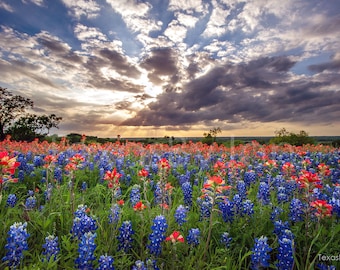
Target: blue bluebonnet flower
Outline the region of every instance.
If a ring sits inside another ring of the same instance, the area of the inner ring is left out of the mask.
[[[272,250],[269,246],[267,242],[267,237],[261,236],[260,238],[256,238],[254,246],[252,250],[251,261],[252,269],[259,269],[262,267],[269,267],[269,261],[270,257],[268,253]]]
[[[186,221],[188,209],[182,205],[179,205],[176,210],[174,216],[177,223],[181,226],[187,221],[187,219]]]
[[[205,218],[209,218],[211,213],[212,208],[212,204],[211,199],[209,196],[204,196],[203,198],[201,197],[197,198],[197,203],[199,207],[200,211],[200,220],[201,220]]]
[[[287,193],[286,188],[282,186],[279,186],[277,190],[277,199],[279,203],[288,202],[289,198],[288,194]]]
[[[32,210],[36,205],[36,197],[34,196],[30,196],[26,199],[25,204],[26,211],[27,210]]]
[[[241,197],[238,193],[233,196],[233,200],[232,200],[234,207],[234,213],[237,214],[241,214],[243,210],[242,199]]]
[[[117,236],[118,242],[119,240],[118,251],[122,250],[126,253],[128,253],[132,247],[132,243],[133,241],[132,236],[134,233],[133,228],[132,230],[132,225],[131,221],[124,221],[119,229],[119,235]]]
[[[237,182],[237,186],[236,186],[238,193],[242,200],[246,199],[247,195],[247,191],[245,182],[241,180]]]
[[[340,199],[337,199],[333,197],[332,199],[331,197],[330,203],[332,206],[332,210],[334,215],[338,218],[340,218]]]
[[[192,192],[193,192],[191,183],[189,182],[184,182],[181,186],[184,198],[184,203],[187,207],[191,208],[192,204]]]
[[[243,205],[243,212],[241,212],[247,216],[252,217],[254,213],[254,203],[251,202],[251,200],[246,200],[242,203]]]
[[[43,165],[44,163],[42,158],[40,157],[42,156],[34,156],[33,163],[35,167],[39,167]]]
[[[28,245],[27,240],[29,236],[26,229],[27,225],[27,222],[23,223],[23,225],[20,221],[19,223],[15,223],[11,226],[9,232],[8,231],[7,244],[4,246],[7,251],[6,255],[1,259],[5,262],[7,262],[8,267],[15,269],[19,266],[24,257],[23,251],[28,249]]]
[[[224,246],[225,248],[229,248],[230,244],[231,240],[232,242],[232,237],[230,237],[228,232],[223,232],[225,233],[222,233],[220,241]]]
[[[290,229],[289,224],[287,221],[283,222],[282,220],[279,220],[274,222],[274,232],[273,230],[274,234],[275,234],[279,237],[281,237],[285,232],[285,230]]]
[[[293,243],[292,239],[286,238],[287,237],[282,237],[278,239],[279,244],[277,258],[278,261],[276,265],[278,270],[294,269],[293,268],[294,262],[294,258],[293,254],[294,252]]]
[[[19,170],[18,173],[18,180],[21,182],[24,180],[25,174],[24,170]]]
[[[297,198],[293,198],[290,204],[289,210],[290,208],[289,216],[291,221],[296,222],[301,221],[303,220],[304,210],[303,212],[304,207],[303,203],[298,199]]]
[[[46,257],[42,259],[44,261],[46,260],[47,262],[51,260],[55,261],[60,251],[58,243],[58,237],[57,237],[53,235],[50,235],[45,238],[45,242],[42,247],[44,248],[43,255]]]
[[[44,193],[44,194],[46,201],[49,201],[51,199],[53,187],[52,183],[49,183],[47,189]]]
[[[151,226],[152,232],[149,236],[150,243],[148,247],[150,254],[152,254],[156,256],[159,256],[161,252],[162,247],[161,246],[162,242],[165,240],[166,236],[166,230],[168,226],[165,218],[163,215],[159,215],[155,217],[153,221],[153,225]]]
[[[120,218],[121,209],[118,204],[114,204],[111,208],[110,211],[109,218],[109,222],[110,224],[114,223],[112,224],[117,224]]]
[[[17,198],[15,194],[9,194],[6,202],[6,207],[11,207],[12,209],[15,205],[17,201]]]
[[[219,210],[221,211],[222,217],[225,223],[226,222],[232,222],[234,218],[234,212],[233,207],[234,209],[234,204],[233,202],[226,198],[226,199],[218,203]]]
[[[283,213],[283,209],[277,206],[276,205],[273,209],[273,211],[271,213],[270,219],[273,221],[277,219],[278,217],[279,219],[280,214]]]
[[[114,261],[114,260],[112,256],[105,255],[101,255],[98,261],[99,264],[97,270],[113,270],[115,269],[113,265]]]
[[[135,204],[141,200],[140,187],[140,185],[134,185],[131,190],[130,195],[130,202],[132,207],[136,205]]]
[[[145,265],[143,261],[139,260],[138,259],[135,263],[135,265],[133,265],[132,270],[147,270],[147,267]]]
[[[269,185],[265,182],[260,182],[260,183],[257,195],[258,200],[264,205],[265,205],[269,204],[270,200],[270,196]]]
[[[85,192],[87,189],[87,184],[84,180],[84,182],[82,182],[81,189],[81,191]]]
[[[316,265],[317,267],[317,269],[322,270],[336,270],[336,267],[333,265],[328,265],[320,263]]]
[[[85,211],[86,211],[86,205],[79,205],[77,210],[75,212],[75,217],[73,220],[73,225],[71,230],[71,234],[79,239],[81,239],[82,235],[88,232],[94,232],[97,228],[96,220],[90,216],[87,215]]]
[[[256,173],[253,171],[247,171],[249,172],[245,172],[244,175],[244,181],[247,186],[249,186],[256,181]]]
[[[192,246],[194,247],[198,245],[200,242],[200,230],[197,228],[192,228],[191,230],[190,228],[187,238],[187,243]]]
[[[96,248],[95,240],[96,236],[96,233],[89,232],[85,232],[82,236],[78,246],[78,250],[79,256],[76,258],[75,263],[77,268],[80,269],[93,269],[93,262],[95,258],[94,252]]]
[[[54,179],[56,179],[56,181],[60,184],[62,183],[62,179],[63,173],[62,175],[62,170],[61,168],[57,166],[56,168],[55,166],[54,173]]]

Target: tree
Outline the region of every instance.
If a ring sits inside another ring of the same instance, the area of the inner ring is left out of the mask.
[[[285,128],[280,129],[282,130],[276,131],[275,132],[275,137],[270,140],[270,143],[275,144],[283,144],[285,143],[297,146],[301,146],[305,144],[315,144],[315,139],[311,137],[310,138],[308,134],[306,131],[302,130],[297,134],[292,132],[288,132]]]
[[[14,95],[5,88],[0,87],[0,141],[5,140],[5,132],[14,122],[18,117],[24,113],[27,108],[33,108],[33,102],[31,99],[23,97],[19,95]]]
[[[7,132],[11,134],[11,138],[15,140],[30,141],[34,140],[36,138],[42,138],[46,136],[49,132],[52,127],[57,128],[62,118],[58,117],[54,114],[47,115],[43,115],[39,116],[34,114],[28,114],[21,117],[9,128]]]
[[[204,143],[206,143],[210,145],[211,144],[214,142],[216,142],[216,138],[218,133],[221,133],[221,129],[219,127],[215,127],[212,129],[210,129],[210,131],[206,133],[203,134],[204,138],[202,141]]]

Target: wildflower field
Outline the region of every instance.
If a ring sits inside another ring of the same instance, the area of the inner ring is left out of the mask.
[[[340,269],[340,149],[319,145],[309,145],[301,147],[268,145],[261,145],[256,142],[231,148],[214,144],[210,146],[191,142],[171,146],[164,144],[145,145],[133,142],[122,142],[102,144],[68,144],[65,140],[59,143],[35,142],[27,143],[6,140],[0,143],[0,269],[336,269]]]

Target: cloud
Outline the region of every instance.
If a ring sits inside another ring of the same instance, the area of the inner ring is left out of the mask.
[[[94,18],[98,16],[99,15],[100,7],[94,0],[79,0],[75,1],[71,0],[62,0],[65,6],[69,8],[69,14],[79,20],[82,16],[89,18]]]

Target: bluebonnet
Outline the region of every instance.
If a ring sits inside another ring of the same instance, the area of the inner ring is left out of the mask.
[[[197,228],[194,228],[190,229],[188,234],[187,239],[188,244],[194,247],[198,245],[200,242],[200,230]]]
[[[219,210],[221,211],[222,217],[225,223],[226,222],[232,222],[234,218],[234,212],[233,207],[234,209],[234,204],[233,202],[226,198],[226,199],[218,203]]]
[[[220,241],[224,246],[225,248],[229,248],[230,244],[231,240],[232,242],[232,237],[230,237],[228,232],[223,232],[225,233],[222,233]]]
[[[283,213],[283,209],[277,206],[275,206],[272,211],[271,214],[270,219],[273,221],[277,219],[278,217],[279,219],[280,214]]]
[[[55,166],[54,173],[54,179],[56,179],[56,181],[60,184],[62,183],[62,179],[63,173],[62,175],[62,170],[61,168],[57,166],[56,168]]]
[[[278,261],[276,265],[278,270],[294,269],[293,268],[294,263],[294,259],[293,252],[294,254],[293,244],[293,240],[285,237],[284,236],[278,239],[279,244],[277,258]]]
[[[46,191],[45,189],[44,195],[46,200],[49,201],[51,198],[53,187],[54,186],[50,183],[49,182],[47,189]]]
[[[135,265],[133,265],[132,270],[147,270],[147,267],[145,265],[143,261],[139,260],[138,259],[135,263]]]
[[[113,270],[115,269],[113,265],[114,261],[114,260],[112,256],[105,255],[101,255],[98,261],[99,264],[97,270]]]
[[[247,196],[247,192],[246,185],[244,181],[241,180],[237,182],[237,186],[236,186],[238,193],[242,200],[244,200]]]
[[[34,196],[30,196],[26,199],[25,204],[25,208],[28,210],[32,210],[36,205],[36,197]]]
[[[130,202],[132,207],[135,206],[136,203],[140,201],[141,197],[140,190],[140,185],[134,185],[131,190],[130,195]]]
[[[161,252],[162,247],[161,246],[162,242],[165,240],[166,236],[165,237],[166,230],[168,226],[165,218],[163,215],[159,215],[155,217],[153,221],[153,225],[151,226],[152,232],[149,236],[150,243],[148,247],[150,254],[152,254],[156,256],[159,256]]]
[[[289,223],[287,221],[283,222],[282,220],[279,220],[274,222],[274,232],[273,230],[274,234],[275,234],[279,237],[281,237],[285,232],[285,230],[290,229],[289,227]]]
[[[261,238],[257,238],[256,237],[254,246],[252,250],[251,261],[252,269],[259,269],[262,267],[269,267],[269,262],[270,257],[268,253],[272,250],[269,246],[267,242],[267,237],[263,236],[259,237]]]
[[[96,236],[96,233],[89,232],[85,232],[82,236],[78,246],[78,250],[79,256],[76,258],[75,263],[77,268],[80,269],[93,269],[93,262],[95,258],[94,252],[96,248],[95,240]]]
[[[329,265],[331,266],[324,264],[321,263],[316,265],[317,267],[317,269],[322,270],[336,270],[336,267],[333,265]]]
[[[252,217],[254,213],[254,203],[251,202],[251,200],[246,200],[242,203],[243,205],[243,214],[245,214],[247,216]]]
[[[7,244],[4,246],[7,251],[6,255],[1,259],[5,262],[7,262],[8,267],[15,269],[19,266],[24,257],[23,251],[28,249],[28,245],[27,240],[29,236],[26,229],[27,225],[27,222],[23,223],[23,225],[20,221],[19,223],[15,223],[11,226],[9,232],[8,231]]]
[[[182,226],[187,220],[186,221],[188,209],[182,205],[179,205],[176,210],[174,215],[176,222],[180,225],[178,226]]]
[[[73,225],[71,230],[71,234],[79,239],[81,239],[82,235],[83,235],[88,232],[94,232],[97,228],[96,220],[90,216],[87,215],[85,211],[86,211],[86,205],[79,205],[78,208],[75,213],[75,217],[73,220]]]
[[[288,202],[289,198],[285,187],[281,186],[279,186],[277,190],[277,199],[279,203]]]
[[[245,172],[244,175],[244,181],[247,186],[249,186],[256,181],[256,175],[254,171],[247,171],[249,172]]]
[[[181,186],[184,198],[184,203],[187,207],[191,208],[192,204],[192,192],[193,192],[191,183],[189,182],[184,182]]]
[[[331,197],[330,204],[332,205],[333,211],[332,209],[333,215],[334,215],[338,218],[340,218],[340,199],[337,199],[333,197],[332,199]]]
[[[115,224],[118,223],[119,219],[120,219],[120,215],[121,209],[118,204],[114,204],[111,208],[110,211],[111,213],[109,215],[109,221],[110,225],[111,223]]]
[[[15,194],[9,194],[6,202],[6,206],[9,207],[13,208],[15,205],[17,201],[17,198]]]
[[[303,220],[304,210],[303,212],[304,206],[300,199],[294,198],[291,201],[289,209],[290,209],[289,216],[291,221],[296,222],[301,221]]]
[[[270,198],[269,185],[265,182],[260,182],[260,183],[257,195],[258,200],[264,205],[265,205],[269,204],[270,200]]]
[[[18,173],[18,179],[21,183],[24,179],[25,174],[24,170],[19,170]]]
[[[200,211],[200,220],[201,220],[205,218],[209,218],[211,213],[212,207],[213,206],[211,200],[212,199],[208,196],[204,196],[202,199],[201,197],[197,198],[197,203],[199,207]]]
[[[242,199],[240,195],[239,194],[235,194],[233,197],[233,202],[232,200],[234,207],[234,211],[236,214],[240,214],[243,210]]]
[[[84,193],[87,189],[87,183],[84,181],[81,186],[81,189]]]
[[[134,233],[133,228],[132,230],[132,225],[131,221],[124,221],[119,229],[119,234],[117,237],[117,238],[119,242],[118,247],[118,251],[122,250],[126,253],[128,253],[132,247],[132,243],[133,241],[132,236]]]
[[[43,255],[46,257],[42,259],[44,262],[45,258],[47,262],[51,260],[55,261],[60,251],[58,243],[58,237],[57,237],[53,235],[50,235],[45,238],[45,242],[42,247],[44,248]]]

